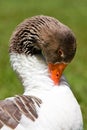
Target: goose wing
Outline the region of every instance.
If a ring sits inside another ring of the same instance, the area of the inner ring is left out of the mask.
[[[38,118],[38,114],[36,108],[37,106],[40,107],[40,105],[42,102],[40,99],[33,96],[19,95],[16,96],[12,99],[9,98],[4,100],[0,101],[0,129],[5,125],[13,129],[15,129],[19,123],[21,119],[22,114],[23,114],[28,118],[33,121],[35,121],[36,118]]]

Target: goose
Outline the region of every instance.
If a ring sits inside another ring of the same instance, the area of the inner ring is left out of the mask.
[[[23,95],[15,95],[14,97],[10,97],[0,101],[0,129],[3,130],[83,130],[83,122],[81,110],[79,105],[68,83],[63,74],[63,72],[66,67],[72,60],[75,54],[76,50],[76,39],[74,34],[70,28],[59,21],[55,18],[48,16],[40,15],[38,16],[34,16],[30,18],[26,19],[16,27],[10,39],[10,45],[9,50],[11,65],[16,72],[19,76],[21,80],[24,87],[24,91]],[[15,88],[16,90],[16,85]]]

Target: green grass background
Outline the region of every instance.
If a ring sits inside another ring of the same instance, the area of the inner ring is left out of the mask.
[[[42,0],[0,0],[0,99],[3,99],[9,96],[12,96],[16,94],[24,92],[21,84],[16,75],[13,71],[10,65],[9,58],[8,50],[9,44],[9,40],[12,32],[17,25],[18,24],[23,20],[28,17],[41,14],[48,15],[55,17],[70,27],[74,32],[77,38],[77,51],[76,55],[74,59],[65,71],[65,74],[73,92],[77,99],[81,107],[83,115],[84,125],[84,130],[87,130],[87,0]]]

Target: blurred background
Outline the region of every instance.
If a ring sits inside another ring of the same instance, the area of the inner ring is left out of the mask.
[[[26,18],[36,15],[40,15],[40,14],[52,16],[58,19],[62,22],[67,25],[72,29],[76,36],[77,40],[77,52],[74,59],[64,72],[73,92],[77,99],[81,107],[83,115],[84,125],[84,130],[87,130],[87,84],[86,86],[87,78],[87,0],[53,0],[55,1],[49,0],[4,0],[0,0],[0,100],[5,98],[9,96],[12,96],[16,94],[21,94],[23,91],[22,85],[17,77],[17,76],[13,71],[10,65],[8,50],[10,37],[14,29],[17,25],[18,24]]]

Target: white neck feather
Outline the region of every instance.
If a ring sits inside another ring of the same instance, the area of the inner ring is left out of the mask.
[[[48,68],[47,64],[46,64],[44,59],[41,58],[43,57],[37,56],[29,56],[31,55],[25,56],[27,55],[21,54],[11,53],[10,56],[11,64],[14,70],[18,73],[22,80],[23,85],[25,90],[25,94],[28,94],[32,92],[41,91],[39,92],[43,91],[44,92],[48,90],[53,88],[54,84],[52,80],[50,78],[49,71],[48,73]]]

